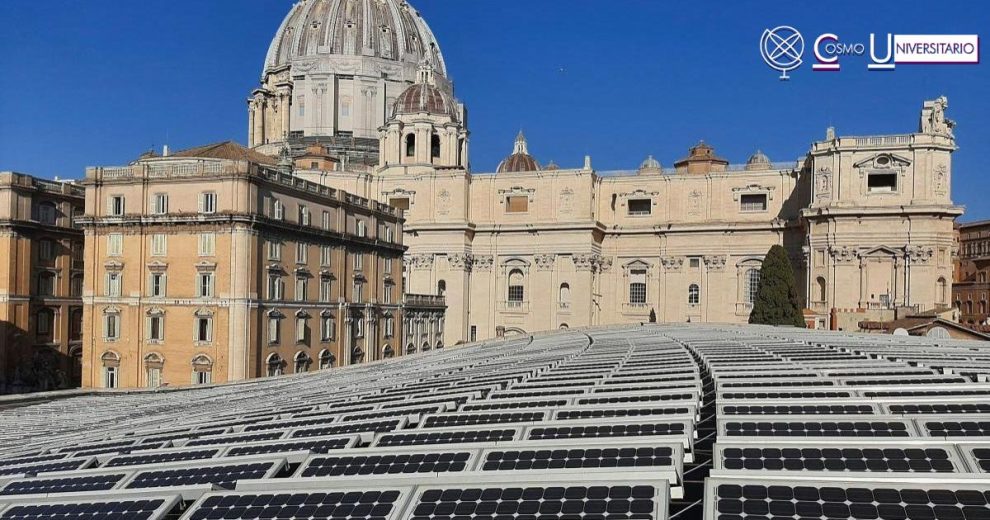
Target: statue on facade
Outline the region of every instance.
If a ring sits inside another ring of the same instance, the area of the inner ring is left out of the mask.
[[[939,98],[929,101],[925,101],[922,111],[919,132],[924,133],[937,134],[953,136],[952,131],[955,125],[954,121],[945,117],[945,112],[948,107],[948,102],[946,96],[940,96]]]

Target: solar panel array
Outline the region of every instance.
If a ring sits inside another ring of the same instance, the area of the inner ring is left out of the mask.
[[[990,348],[980,344],[754,327],[683,326],[618,327],[513,338],[315,373],[180,390],[93,393],[10,408],[0,411],[0,519],[88,518],[455,520],[607,520],[797,518],[990,519],[990,384],[983,379],[990,371]]]

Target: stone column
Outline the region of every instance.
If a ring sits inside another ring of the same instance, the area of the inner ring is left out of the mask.
[[[249,136],[248,143],[249,147],[253,147],[256,145],[255,138],[255,109],[253,100],[248,100],[249,126]]]

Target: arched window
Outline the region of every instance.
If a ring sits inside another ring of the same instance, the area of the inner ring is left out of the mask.
[[[55,296],[56,275],[54,273],[47,271],[39,273],[37,281],[37,291],[39,296]]]
[[[319,369],[322,370],[328,369],[332,367],[335,361],[335,357],[333,353],[326,349],[325,349],[320,352],[319,357]]]
[[[119,384],[119,377],[120,355],[112,351],[106,351],[101,357],[101,361],[103,368],[103,383],[105,388],[117,388]]]
[[[38,311],[36,315],[35,326],[36,335],[39,341],[43,341],[47,342],[52,340],[54,333],[54,311],[50,309],[44,308]]]
[[[817,277],[816,282],[817,288],[817,292],[816,294],[818,302],[827,302],[827,286],[826,281],[824,277]]]
[[[434,159],[438,159],[441,154],[441,144],[440,137],[434,134],[431,138],[431,157]]]
[[[386,344],[383,349],[383,358],[388,359],[394,357],[394,351],[392,347],[391,346]]]
[[[569,325],[566,323],[561,323],[559,327],[560,330],[565,330],[569,329]]]
[[[508,301],[511,303],[523,303],[525,294],[524,285],[524,275],[522,271],[518,269],[514,269],[509,273],[508,282]]]
[[[204,354],[200,354],[192,359],[193,381],[192,379],[193,384],[198,384],[200,385],[212,383],[212,376],[213,362],[211,358]]]
[[[406,348],[406,353],[409,354],[415,353],[416,349],[414,344],[413,343],[409,343]]]
[[[746,303],[753,304],[756,300],[760,279],[760,269],[752,268],[746,271],[745,276],[745,293]]]
[[[411,133],[406,136],[405,143],[405,153],[406,157],[415,157],[416,139],[415,134]]]
[[[696,305],[700,303],[700,287],[696,284],[690,284],[688,291],[688,303],[691,305]]]
[[[571,294],[570,287],[568,283],[560,284],[558,297],[559,303],[565,306],[570,302],[571,298]]]
[[[936,299],[937,303],[941,304],[945,304],[948,300],[947,285],[947,280],[943,277],[939,277],[937,281],[936,294]]]
[[[435,347],[437,349],[442,349],[444,346],[442,341],[440,340],[438,340]]]
[[[437,295],[442,296],[444,296],[447,288],[445,280],[439,280],[437,284]]]
[[[359,346],[355,346],[352,350],[351,364],[354,364],[362,362],[364,357],[364,353],[363,349]]]
[[[305,352],[301,351],[294,356],[294,373],[302,373],[307,372],[312,361],[308,355]]]
[[[151,353],[145,356],[144,361],[147,378],[147,388],[156,388],[162,386],[162,376],[164,361],[163,357],[159,354],[155,353]]]
[[[283,373],[283,360],[278,354],[274,353],[268,357],[266,361],[267,371],[267,376],[270,377],[281,376]]]
[[[421,347],[421,351],[424,352],[430,351],[431,349],[431,345],[428,343],[430,342],[424,342]]]

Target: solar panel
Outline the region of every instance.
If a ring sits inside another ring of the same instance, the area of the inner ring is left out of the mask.
[[[180,500],[179,496],[159,496],[150,495],[130,498],[124,497],[78,498],[59,500],[48,499],[29,503],[15,503],[4,509],[0,503],[0,520],[40,520],[44,519],[77,520],[116,519],[125,520],[156,520],[164,518],[165,514],[173,509]]]
[[[253,443],[230,447],[224,455],[229,456],[239,456],[304,451],[309,451],[313,453],[328,453],[334,450],[344,449],[354,446],[357,440],[357,436],[344,436],[342,437],[316,438],[301,440],[285,440],[274,443]]]
[[[857,445],[840,444],[788,445],[784,447],[751,446],[743,445],[725,445],[721,443],[717,448],[718,462],[715,468],[725,470],[863,472],[946,473],[964,471],[957,463],[950,447],[907,446],[880,445],[868,447]]]
[[[86,468],[92,465],[95,460],[91,457],[86,458],[82,458],[58,460],[54,460],[18,466],[8,466],[0,467],[0,476],[24,474],[34,474],[58,472],[82,469]]]
[[[474,443],[481,442],[506,442],[517,438],[520,434],[517,429],[492,428],[488,429],[474,429],[435,431],[431,432],[401,433],[384,434],[376,437],[373,446],[379,447],[390,446],[410,446],[440,444]]]
[[[115,467],[149,465],[205,459],[213,458],[222,450],[219,448],[209,448],[211,449],[173,451],[161,453],[146,453],[134,455],[122,455],[114,457],[103,464],[102,467]]]
[[[467,470],[472,453],[464,451],[457,452],[413,453],[378,453],[323,456],[310,458],[298,472],[298,477],[329,477],[363,475],[386,475],[428,473],[461,472]]]
[[[139,471],[122,486],[127,489],[137,489],[211,484],[230,489],[239,481],[270,478],[286,466],[284,459],[270,460],[246,460],[239,462],[230,461],[203,463],[193,466],[161,465],[153,469]]]
[[[59,476],[43,477],[10,481],[0,491],[0,495],[42,495],[64,493],[91,492],[109,490],[117,486],[127,475],[126,473],[109,473],[81,476]]]

